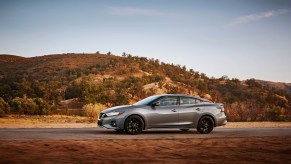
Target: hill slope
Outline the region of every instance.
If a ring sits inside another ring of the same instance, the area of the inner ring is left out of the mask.
[[[263,86],[269,87],[270,89],[274,88],[275,89],[284,90],[289,94],[291,95],[291,83],[276,82],[268,81],[261,80],[257,80],[255,81],[259,83]]]
[[[276,89],[270,89],[261,85],[253,79],[242,81],[235,79],[229,79],[225,77],[217,79],[207,77],[205,74],[194,71],[193,69],[187,70],[185,66],[164,63],[154,59],[150,59],[128,55],[119,56],[100,54],[61,54],[57,55],[51,55],[29,58],[5,55],[0,55],[0,94],[3,99],[8,102],[14,111],[18,109],[15,105],[22,98],[24,102],[31,98],[39,98],[56,108],[62,108],[64,100],[74,99],[78,104],[97,103],[101,103],[108,106],[132,103],[141,99],[147,96],[159,93],[180,93],[196,95],[225,104],[227,110],[227,114],[230,120],[244,121],[245,120],[272,120],[289,119],[291,96],[284,91]]]

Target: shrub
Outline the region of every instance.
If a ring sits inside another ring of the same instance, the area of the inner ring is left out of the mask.
[[[0,110],[2,110],[5,114],[9,114],[10,112],[10,108],[7,102],[5,102],[5,101],[1,96],[0,99]]]
[[[20,114],[36,115],[51,114],[53,113],[53,109],[51,105],[50,105],[45,101],[41,98],[36,98],[32,99],[26,97],[22,98],[17,97],[10,101],[10,105],[12,110],[12,112]]]
[[[89,117],[90,121],[95,121],[97,118],[99,114],[102,110],[106,108],[106,106],[102,104],[99,103],[95,104],[89,103],[91,104],[88,104],[84,105],[82,109],[83,109],[85,116]]]
[[[1,118],[5,116],[5,112],[0,108],[0,118]]]
[[[24,100],[22,105],[24,109],[24,114],[33,115],[39,114],[37,113],[38,109],[38,105],[32,100],[34,99],[24,99]]]
[[[53,107],[46,102],[46,101],[41,98],[34,98],[34,102],[36,103],[38,107],[36,111],[36,114],[40,115],[51,114],[53,113],[52,108]]]
[[[22,107],[22,99],[18,97],[15,97],[14,99],[9,102],[12,112],[15,113],[23,114],[24,113]]]
[[[282,121],[281,117],[280,116],[280,108],[276,107],[272,108],[267,109],[266,114],[267,120],[270,121]]]

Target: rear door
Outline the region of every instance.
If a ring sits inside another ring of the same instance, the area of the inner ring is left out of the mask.
[[[179,117],[179,125],[187,125],[192,126],[190,125],[195,125],[196,119],[199,118],[200,111],[202,110],[203,106],[204,105],[199,103],[202,101],[198,99],[193,97],[180,97]]]
[[[169,127],[174,126],[179,124],[178,99],[178,97],[176,96],[165,96],[167,97],[162,97],[162,98],[156,101],[157,106],[152,107],[149,114],[149,119],[148,117],[150,127]]]

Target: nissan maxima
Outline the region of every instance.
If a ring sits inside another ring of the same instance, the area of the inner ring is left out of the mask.
[[[121,132],[125,131],[129,134],[138,134],[147,129],[156,128],[176,128],[187,132],[189,129],[196,128],[199,133],[206,134],[211,132],[214,127],[225,125],[227,122],[226,116],[224,110],[223,104],[215,103],[199,97],[186,95],[174,94],[164,94],[160,95],[156,95],[148,97],[131,105],[118,106],[106,109],[99,113],[97,124],[100,127],[111,129]]]

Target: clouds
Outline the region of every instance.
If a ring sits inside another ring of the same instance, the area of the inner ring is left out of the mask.
[[[150,17],[159,16],[173,16],[174,14],[160,12],[160,11],[153,10],[140,8],[128,7],[109,7],[108,10],[109,14],[113,15],[122,16],[152,16]]]
[[[248,23],[256,21],[261,21],[259,20],[265,19],[276,16],[288,13],[289,12],[291,11],[287,9],[279,9],[277,10],[272,10],[264,12],[257,13],[248,15],[235,18],[233,22],[230,24],[235,25],[236,25]]]

